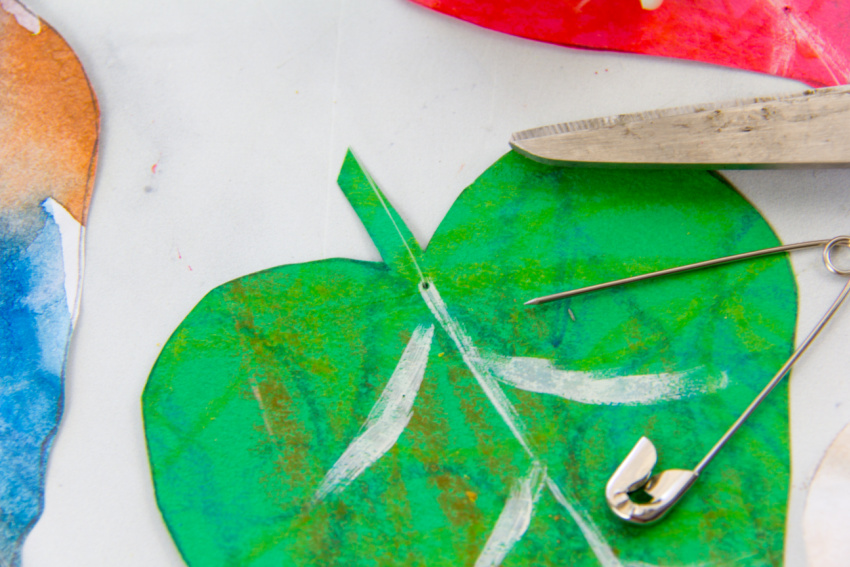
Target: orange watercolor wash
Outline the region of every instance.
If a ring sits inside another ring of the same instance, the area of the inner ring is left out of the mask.
[[[97,158],[99,123],[99,111],[96,98],[76,55],[56,31],[41,20],[41,30],[35,34],[20,25],[12,15],[0,8],[0,141],[0,214],[16,209],[36,207],[50,196],[67,209],[74,218],[85,225]]]

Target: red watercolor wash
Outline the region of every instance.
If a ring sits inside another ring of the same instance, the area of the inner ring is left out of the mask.
[[[850,2],[830,0],[667,0],[656,10],[643,10],[638,0],[412,0],[419,4],[487,28],[522,37],[563,45],[688,59],[777,75],[801,80],[815,87],[850,83]]]

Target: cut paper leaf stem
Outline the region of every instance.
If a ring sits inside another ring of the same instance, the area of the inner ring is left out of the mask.
[[[211,291],[175,330],[154,366],[143,396],[145,428],[158,504],[181,553],[191,566],[310,564],[511,565],[558,564],[566,555],[575,566],[731,562],[744,555],[769,563],[781,560],[788,477],[787,392],[781,387],[760,411],[760,435],[743,435],[720,456],[726,476],[706,476],[664,525],[638,535],[611,516],[602,498],[605,482],[640,427],[687,462],[697,459],[792,350],[797,295],[787,258],[777,256],[755,266],[729,266],[645,286],[638,285],[532,309],[522,303],[543,289],[568,288],[626,271],[646,272],[704,257],[775,245],[777,239],[760,215],[721,178],[699,171],[575,170],[545,166],[511,153],[499,160],[457,198],[425,252],[369,175],[349,151],[344,160],[338,183],[381,254],[382,263],[334,259],[278,267],[242,277]],[[633,236],[624,243],[609,229],[613,223]],[[720,518],[707,528],[703,518]]]

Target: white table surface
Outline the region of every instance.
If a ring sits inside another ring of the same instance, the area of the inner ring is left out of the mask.
[[[696,63],[569,49],[501,35],[434,13],[404,0],[222,1],[30,0],[27,5],[58,30],[77,51],[99,96],[103,120],[99,169],[88,228],[82,310],[70,352],[65,415],[49,463],[45,513],[24,547],[24,567],[71,566],[183,566],[155,505],[142,427],[140,397],[150,369],[171,332],[207,291],[229,280],[264,268],[330,257],[378,260],[379,256],[335,183],[346,147],[352,146],[424,246],[459,193],[507,150],[510,132],[543,124],[678,105],[802,90],[801,83]],[[791,381],[792,480],[786,551],[788,565],[805,566],[802,519],[808,485],[829,442],[850,419],[850,380],[847,375],[850,310],[838,318],[798,365]],[[850,170],[729,172],[727,176],[761,211],[786,243],[850,233]],[[792,255],[800,289],[799,335],[808,332],[844,283],[824,270],[816,251]]]

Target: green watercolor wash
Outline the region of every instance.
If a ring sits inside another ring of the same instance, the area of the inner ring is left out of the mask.
[[[527,427],[530,440],[551,477],[597,528],[619,562],[655,565],[781,565],[789,475],[787,389],[780,385],[716,459],[666,519],[650,528],[625,525],[608,512],[603,493],[606,480],[642,434],[659,447],[659,468],[693,468],[792,351],[798,293],[787,257],[778,256],[626,286],[537,307],[525,307],[522,302],[539,295],[723,255],[778,245],[778,240],[761,215],[720,177],[700,171],[639,171],[553,168],[509,153],[459,196],[425,252],[349,153],[339,183],[387,263],[335,259],[283,266],[243,277],[214,289],[194,308],[168,341],[152,372],[143,397],[144,421],[158,504],[180,552],[191,567],[242,565],[473,565],[479,556],[515,483],[531,463],[469,371],[453,343],[421,298],[413,257],[482,353],[549,359],[557,368],[598,372],[599,378],[697,369],[709,376],[728,375],[729,387],[715,393],[644,406],[590,405],[501,386]],[[394,447],[341,493],[316,504],[310,500],[326,473],[358,433],[418,325],[435,325],[435,337],[412,419]],[[547,491],[543,491],[526,534],[507,555],[503,565],[600,565],[575,522]]]

